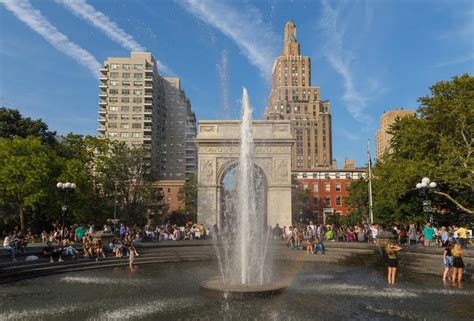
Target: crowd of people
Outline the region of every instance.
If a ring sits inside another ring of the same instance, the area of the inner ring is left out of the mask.
[[[376,243],[378,235],[383,231],[388,231],[392,233],[398,244],[403,245],[410,245],[433,246],[444,247],[448,244],[458,244],[463,248],[467,248],[469,237],[469,231],[464,227],[457,226],[439,227],[436,224],[432,225],[428,223],[424,226],[412,224],[406,226],[402,225],[391,225],[385,230],[380,224],[359,224],[352,226],[343,226],[335,227],[334,225],[314,224],[311,222],[307,225],[299,224],[294,226],[280,227],[278,224],[272,229],[273,239],[285,239],[292,248],[300,248],[306,240],[314,241],[319,238],[320,241],[349,242],[357,242]]]

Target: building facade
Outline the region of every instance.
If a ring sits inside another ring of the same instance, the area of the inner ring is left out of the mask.
[[[161,206],[162,212],[161,214],[165,214],[170,213],[177,211],[178,212],[182,212],[184,205],[179,199],[179,195],[182,188],[185,183],[185,180],[161,180],[157,182],[157,186],[161,189],[163,193],[163,197]]]
[[[391,144],[392,135],[388,133],[390,127],[397,119],[408,116],[412,116],[416,115],[416,112],[412,110],[405,110],[397,107],[394,111],[384,112],[380,118],[380,125],[379,129],[376,134],[376,159],[380,159],[385,155],[392,153]]]
[[[132,52],[130,57],[109,57],[101,68],[99,103],[99,130],[100,136],[126,143],[129,147],[147,146],[150,150],[150,162],[152,174],[155,179],[178,180],[185,180],[187,173],[195,172],[197,165],[197,155],[196,146],[194,141],[197,134],[196,119],[195,115],[192,111],[190,102],[181,88],[179,78],[164,78],[159,75],[156,62],[151,53],[145,52]]]
[[[366,169],[356,169],[347,168],[343,169],[333,169],[314,171],[307,171],[293,172],[293,176],[300,187],[308,191],[308,203],[307,207],[309,211],[309,217],[303,217],[298,213],[293,213],[293,217],[295,221],[306,221],[311,220],[315,223],[321,224],[325,223],[326,217],[331,214],[335,213],[344,216],[348,214],[349,209],[346,204],[346,199],[350,191],[350,184],[355,180],[366,177]]]
[[[300,45],[296,38],[296,25],[290,21],[285,24],[284,35],[284,46],[282,54],[277,59],[274,64],[272,74],[272,87],[269,99],[269,103],[265,111],[265,119],[270,120],[290,120],[292,133],[295,143],[292,149],[292,171],[298,171],[332,167],[332,141],[330,103],[326,100],[321,100],[320,88],[311,86],[311,58],[307,56],[301,56]]]

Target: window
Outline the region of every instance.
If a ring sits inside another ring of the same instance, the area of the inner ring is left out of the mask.
[[[131,69],[131,65],[129,64],[123,64],[122,67],[124,69]]]
[[[342,200],[341,196],[337,196],[336,199],[336,204],[337,206],[341,206],[342,204]]]
[[[119,107],[117,106],[110,106],[109,109],[111,111],[118,111],[119,109]]]
[[[141,64],[134,64],[134,69],[137,70],[142,70],[143,69],[143,65]]]
[[[139,81],[134,81],[134,86],[143,86],[143,82]]]
[[[341,184],[340,183],[336,183],[336,188],[335,186],[336,191],[341,191]]]
[[[108,117],[109,120],[114,120],[118,119],[118,115],[116,114],[109,114]],[[117,107],[116,107],[117,109],[119,108]]]
[[[135,114],[133,114],[132,117],[133,120],[141,120],[141,115]]]
[[[130,98],[126,97],[122,97],[121,100],[122,103],[129,103],[130,102]]]
[[[108,128],[117,128],[117,123],[109,123],[108,126]]]
[[[143,74],[141,73],[134,73],[134,78],[139,79],[143,78]]]
[[[122,84],[122,86],[129,86],[132,84],[128,81],[123,81]]]
[[[132,135],[133,138],[138,138],[142,137],[142,133],[138,132],[133,132]]]
[[[122,137],[120,138],[128,138],[129,137],[129,133],[127,132],[122,132],[120,136]]]
[[[133,129],[140,129],[141,127],[141,123],[133,123],[132,126]]]
[[[127,123],[121,123],[120,129],[121,128],[128,129],[129,128],[129,124]]]
[[[330,179],[330,174],[329,173],[325,173],[325,179]]]
[[[313,192],[318,192],[319,188],[318,187],[319,185],[318,184],[314,184],[313,187]]]
[[[116,132],[108,132],[108,136],[111,137],[117,137],[118,135],[118,133]]]
[[[128,89],[122,89],[122,94],[125,95],[129,95],[130,94],[130,90]]]
[[[142,103],[142,98],[140,98],[134,97],[133,99],[133,103]]]
[[[119,64],[114,63],[110,65],[111,67],[111,69],[118,69],[119,68]]]
[[[136,112],[141,112],[142,111],[142,107],[140,106],[133,106],[133,111]]]
[[[325,206],[329,207],[330,205],[331,207],[331,200],[329,196],[326,196],[325,199]]]
[[[119,86],[119,82],[117,81],[110,81],[110,85],[113,86]]]
[[[142,90],[133,90],[133,94],[136,95],[141,95],[142,94]]]
[[[126,79],[130,78],[130,73],[122,73],[122,77]]]
[[[109,102],[114,103],[115,103],[119,101],[118,98],[119,97],[110,97],[109,100]]]
[[[308,183],[304,183],[303,185],[303,189],[306,190],[308,189]]]
[[[118,89],[110,89],[109,92],[109,94],[116,95],[114,94],[118,94]]]
[[[127,114],[121,114],[121,120],[128,120],[129,119],[129,115]]]
[[[110,78],[118,78],[119,77],[119,73],[117,72],[111,72],[110,74]]]
[[[326,192],[330,192],[331,188],[330,183],[326,183],[325,186],[325,190]]]

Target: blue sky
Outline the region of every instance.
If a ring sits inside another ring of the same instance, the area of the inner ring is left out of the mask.
[[[287,20],[293,20],[297,26],[297,35],[303,55],[312,56],[312,84],[321,88],[321,98],[330,100],[333,118],[333,153],[340,167],[345,158],[357,160],[358,166],[366,163],[366,141],[370,138],[374,150],[374,137],[381,113],[397,106],[410,110],[418,107],[417,98],[428,94],[430,85],[453,76],[474,71],[474,2],[457,0],[304,1],[263,0],[259,1],[135,0],[0,0],[0,104],[18,109],[26,116],[41,118],[61,134],[70,132],[97,135],[98,90],[96,67],[109,56],[127,56],[132,49],[144,49],[152,52],[161,64],[161,74],[181,77],[183,86],[199,119],[238,118],[242,85],[248,89],[256,118],[262,118],[270,87],[271,67],[275,58],[281,52],[283,27]]]

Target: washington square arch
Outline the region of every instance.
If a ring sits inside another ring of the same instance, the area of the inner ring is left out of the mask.
[[[198,150],[198,206],[197,221],[201,224],[210,227],[216,224],[221,227],[223,216],[223,199],[225,175],[234,169],[237,165],[240,152],[240,121],[210,121],[199,121],[199,132],[196,139]],[[293,141],[290,130],[290,123],[285,121],[253,121],[252,125],[255,147],[255,164],[262,177],[262,195],[257,195],[266,199],[259,211],[266,216],[267,225],[275,226],[278,222],[281,226],[291,226],[291,148]]]

